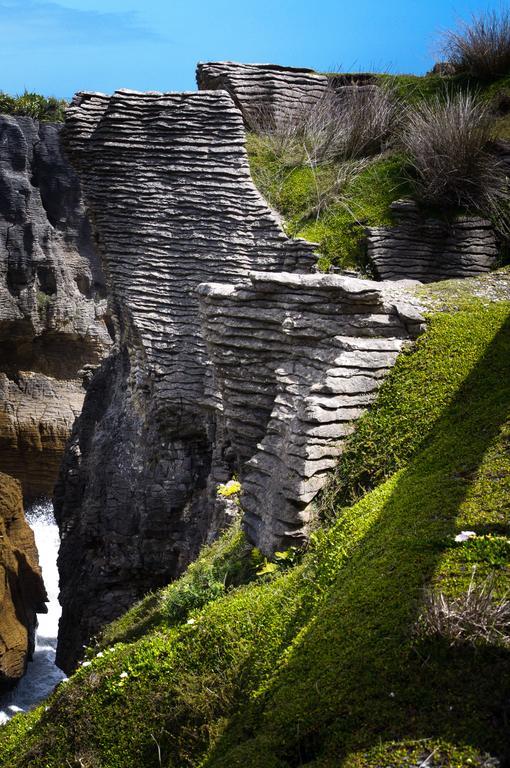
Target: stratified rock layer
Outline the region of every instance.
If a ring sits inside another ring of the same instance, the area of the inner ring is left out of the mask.
[[[412,307],[386,299],[379,283],[345,277],[318,275],[267,274],[256,272],[243,285],[206,284],[199,287],[205,333],[213,364],[216,389],[211,389],[210,398],[224,410],[226,430],[239,462],[243,490],[242,501],[248,538],[267,554],[289,546],[305,543],[313,513],[312,500],[323,486],[357,420],[372,401],[386,373],[392,367],[404,341],[419,333],[422,317]]]
[[[310,69],[286,67],[268,64],[242,64],[231,62],[209,62],[198,64],[196,76],[199,90],[224,90],[228,92],[243,115],[245,121],[248,125],[269,121],[277,115],[297,112],[316,103],[324,94],[328,87],[328,77]]]
[[[372,86],[376,81],[374,76],[368,73],[341,74],[328,76],[306,68],[287,67],[271,64],[245,64],[233,62],[204,62],[198,64],[196,74],[197,85],[200,90],[224,90],[228,92],[241,112],[246,125],[251,128],[262,128],[271,126],[283,119],[288,120],[300,115],[314,106],[332,90],[338,93],[346,86],[346,94],[354,87]]]
[[[117,340],[116,349],[93,380],[67,452],[56,497],[56,514],[63,534],[60,561],[63,611],[57,661],[66,671],[73,667],[90,636],[144,593],[174,578],[197,552],[204,540],[220,526],[215,498],[216,483],[229,479],[234,456],[215,412],[204,399],[211,368],[200,327],[196,286],[203,281],[241,281],[253,267],[269,271],[308,269],[314,260],[307,242],[289,240],[252,183],[244,145],[245,137],[241,116],[227,93],[147,94],[119,91],[111,97],[95,94],[80,94],[69,109],[65,135],[68,149],[78,169],[108,276]]]
[[[96,366],[111,343],[105,323],[105,287],[89,224],[82,201],[79,180],[60,150],[60,126],[38,123],[29,118],[0,116],[0,469],[20,479],[26,498],[51,495],[65,444],[84,397],[81,372],[86,365]]]
[[[36,614],[46,612],[46,603],[47,598],[38,561],[38,557],[33,533],[24,517],[21,488],[18,482],[5,474],[0,473],[0,691],[15,683],[25,672],[26,665],[33,651],[36,623]]]
[[[495,265],[498,252],[494,231],[490,221],[476,217],[459,217],[451,223],[423,216],[414,202],[410,200],[401,200],[391,205],[396,221],[395,227],[368,228],[368,258],[373,267],[377,277],[386,280],[414,279],[426,282],[474,276],[490,271]]]

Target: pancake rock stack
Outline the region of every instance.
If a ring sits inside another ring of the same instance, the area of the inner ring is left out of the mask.
[[[432,282],[445,279],[470,277],[485,273],[495,267],[498,250],[494,231],[490,221],[474,216],[459,216],[453,223],[423,216],[413,200],[401,200],[393,203],[391,207],[396,221],[395,227],[368,228],[368,258],[378,278],[385,280],[415,279],[424,282]]]
[[[360,73],[330,76],[305,68],[286,67],[272,64],[243,64],[232,62],[206,62],[198,64],[196,74],[197,85],[200,90],[224,90],[228,92],[241,112],[246,125],[251,128],[260,128],[269,127],[283,119],[291,119],[310,109],[334,91],[337,98],[341,97],[342,91],[347,94],[352,88],[373,87],[375,80],[371,74]]]
[[[0,692],[12,685],[24,674],[27,663],[33,652],[37,620],[35,614],[47,612],[46,603],[47,598],[38,561],[38,557],[33,533],[26,521],[24,516],[20,484],[11,477],[0,473]]]
[[[309,270],[314,261],[311,246],[303,240],[289,240],[252,183],[244,145],[245,135],[241,116],[227,93],[147,94],[120,91],[109,97],[96,94],[79,94],[68,111],[64,140],[81,178],[109,283],[110,302],[117,339],[116,348],[92,382],[64,461],[55,507],[62,534],[60,561],[63,611],[57,661],[65,670],[73,667],[84,643],[106,621],[119,614],[139,596],[176,576],[197,553],[204,540],[219,528],[216,484],[230,478],[236,459],[215,412],[204,399],[211,368],[200,326],[196,288],[202,281],[239,281],[255,268],[271,272]]]
[[[206,336],[214,369],[215,381],[224,413],[226,429],[241,466],[243,494],[241,499],[247,533],[265,554],[305,543],[313,516],[313,502],[342,451],[344,440],[354,429],[354,424],[373,400],[385,375],[394,363],[404,341],[420,333],[422,318],[414,308],[385,297],[381,284],[342,276],[273,274],[254,272],[242,285],[204,284],[199,289]],[[211,390],[211,402],[218,395]]]
[[[96,366],[111,343],[105,322],[106,307],[104,282],[81,197],[79,180],[60,150],[60,126],[39,123],[29,118],[0,116],[0,470],[20,479],[26,498],[51,495],[66,441],[84,398],[82,383],[84,368]]]

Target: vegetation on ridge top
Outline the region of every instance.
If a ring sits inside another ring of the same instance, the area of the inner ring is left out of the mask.
[[[50,122],[55,123],[64,121],[65,111],[68,103],[63,99],[58,99],[55,97],[46,97],[39,94],[26,91],[22,95],[12,96],[0,91],[0,114],[6,114],[29,117],[44,122]]]

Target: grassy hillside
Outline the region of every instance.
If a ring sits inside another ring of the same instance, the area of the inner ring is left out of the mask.
[[[492,212],[470,205],[424,204],[415,193],[416,176],[411,159],[404,149],[401,134],[407,119],[419,105],[465,93],[472,93],[477,102],[487,107],[492,140],[510,139],[510,75],[482,81],[465,75],[443,76],[432,74],[426,76],[402,75],[373,75],[382,89],[387,91],[395,105],[385,124],[372,114],[366,103],[353,103],[352,132],[346,131],[348,145],[345,156],[323,156],[315,151],[334,129],[335,117],[328,114],[327,105],[305,114],[302,119],[306,125],[304,138],[292,123],[282,122],[269,130],[255,124],[247,139],[247,148],[254,181],[271,206],[280,214],[288,235],[303,237],[318,244],[318,266],[326,272],[331,266],[354,268],[371,273],[366,259],[365,228],[393,224],[390,204],[401,197],[415,197],[426,214],[449,220],[460,214],[469,213],[492,217]],[[371,126],[365,129],[366,147],[357,146],[364,121]],[[375,110],[379,115],[389,108],[382,100]],[[452,148],[452,175],[459,159]],[[345,122],[345,115],[340,118],[336,129],[339,134]],[[460,129],[458,135],[459,147],[463,140]],[[376,145],[369,141],[371,129]],[[468,178],[465,187],[477,181]]]
[[[16,717],[0,731],[0,767],[5,768],[111,768],[170,767],[245,768],[376,768],[394,766],[454,767],[495,765],[490,756],[509,762],[510,649],[508,632],[498,633],[493,613],[510,585],[510,303],[469,298],[457,311],[437,311],[414,349],[401,357],[383,387],[376,406],[363,420],[342,459],[321,506],[325,521],[301,559],[291,550],[271,572],[236,527],[203,553],[181,580],[146,599],[105,631],[82,668],[33,714]],[[475,624],[465,610],[461,633],[454,638],[447,624],[435,626],[431,609],[440,594],[448,606],[463,606],[471,583],[471,595],[490,590]],[[466,529],[477,534],[459,543],[454,538]],[[489,626],[483,637],[477,628],[480,623]]]

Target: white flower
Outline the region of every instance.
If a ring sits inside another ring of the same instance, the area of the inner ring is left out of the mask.
[[[457,542],[463,542],[475,537],[476,537],[476,533],[473,531],[461,531],[460,533],[456,535],[454,539],[456,543]]]
[[[190,625],[191,625],[195,624],[196,620],[193,618],[191,618],[187,620],[187,624]]]
[[[124,671],[120,674],[120,678],[127,678],[128,676],[128,672]]]
[[[92,662],[90,661],[85,661],[82,663],[82,667],[86,667],[90,666]]]
[[[104,654],[101,650],[100,652],[96,654],[96,658],[100,658],[104,656]]]

